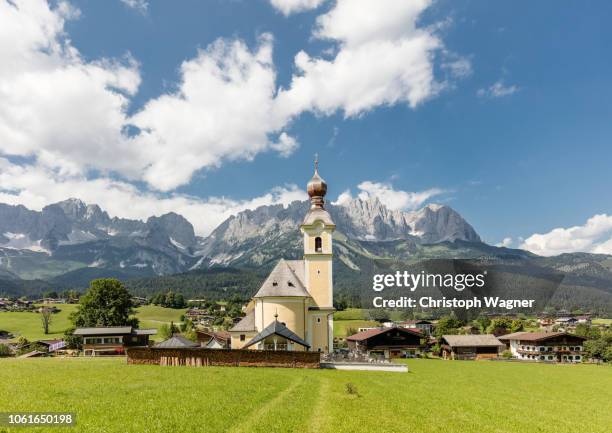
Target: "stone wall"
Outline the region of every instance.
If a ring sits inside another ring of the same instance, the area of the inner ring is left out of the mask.
[[[316,352],[270,351],[194,348],[172,349],[138,348],[127,348],[127,364],[170,365],[201,366],[242,366],[265,367],[312,368],[320,368],[320,353]]]

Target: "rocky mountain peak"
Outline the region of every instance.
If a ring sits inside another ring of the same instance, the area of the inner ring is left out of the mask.
[[[149,231],[149,236],[153,236],[157,238],[160,236],[167,236],[171,243],[178,248],[188,248],[196,244],[197,240],[195,234],[192,224],[182,216],[173,212],[158,216],[151,217],[147,220],[146,225]]]
[[[79,199],[75,198],[71,198],[45,207],[46,208],[58,208],[62,210],[66,217],[72,220],[79,220],[83,218],[86,212],[87,207],[85,203]]]

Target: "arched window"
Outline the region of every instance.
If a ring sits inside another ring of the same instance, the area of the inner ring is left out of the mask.
[[[315,251],[318,252],[322,252],[322,241],[321,237],[316,237],[315,240]]]

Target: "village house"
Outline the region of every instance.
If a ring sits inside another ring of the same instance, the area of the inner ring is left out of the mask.
[[[482,335],[443,335],[440,340],[440,344],[442,351],[442,357],[445,359],[468,360],[494,358],[498,357],[505,346],[498,338],[491,334],[484,334]]]
[[[415,328],[423,330],[424,333],[429,336],[432,334],[434,327],[434,323],[430,321],[426,320],[409,320],[398,323],[398,326],[405,328]]]
[[[226,331],[218,331],[200,330],[196,331],[197,336],[197,340],[202,347],[217,349],[225,349],[230,348],[231,342],[231,334]]]
[[[555,324],[555,319],[551,317],[543,317],[538,319],[538,326],[546,328],[546,327],[550,327]]]
[[[130,326],[120,326],[118,327],[100,327],[78,328],[74,331],[74,335],[82,336],[83,340],[83,355],[88,356],[111,355],[123,355],[127,347],[149,346],[149,337],[157,333],[157,329],[135,329]]]
[[[572,327],[576,325],[578,323],[578,319],[574,317],[568,316],[570,317],[562,317],[558,318],[555,320],[555,324],[568,327]]]
[[[132,302],[134,306],[142,306],[147,305],[149,304],[149,300],[145,297],[136,296],[132,296]]]
[[[66,345],[65,341],[62,339],[48,339],[46,340],[38,340],[35,344],[43,346],[47,348],[47,352],[51,354],[52,354],[59,351],[63,351],[64,348],[65,350]]]
[[[364,354],[384,357],[386,359],[407,356],[413,356],[421,352],[422,347],[421,342],[425,336],[423,331],[419,329],[399,327],[387,328],[382,327],[370,329],[347,337],[348,348],[353,351],[360,352]]]
[[[583,358],[583,344],[586,338],[562,332],[517,332],[499,337],[499,340],[503,342],[511,352],[514,358],[522,360],[558,362],[581,362]]]
[[[574,317],[576,318],[578,324],[582,324],[591,325],[592,323],[591,317],[587,315],[579,315]]]
[[[232,349],[262,349],[273,350],[333,352],[333,312],[332,240],[335,224],[324,206],[324,200],[327,190],[327,184],[319,175],[316,160],[313,178],[307,183],[307,191],[310,197],[311,206],[299,228],[303,236],[304,260],[280,260],[276,265],[247,306],[244,318],[230,329]]]

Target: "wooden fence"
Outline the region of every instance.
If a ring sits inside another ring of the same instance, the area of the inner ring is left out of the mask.
[[[194,366],[198,367],[215,366],[240,366],[263,367],[310,368],[320,368],[320,352],[282,351],[246,350],[218,349],[196,348],[167,349],[145,348],[127,348],[127,364],[141,364],[175,366]]]

